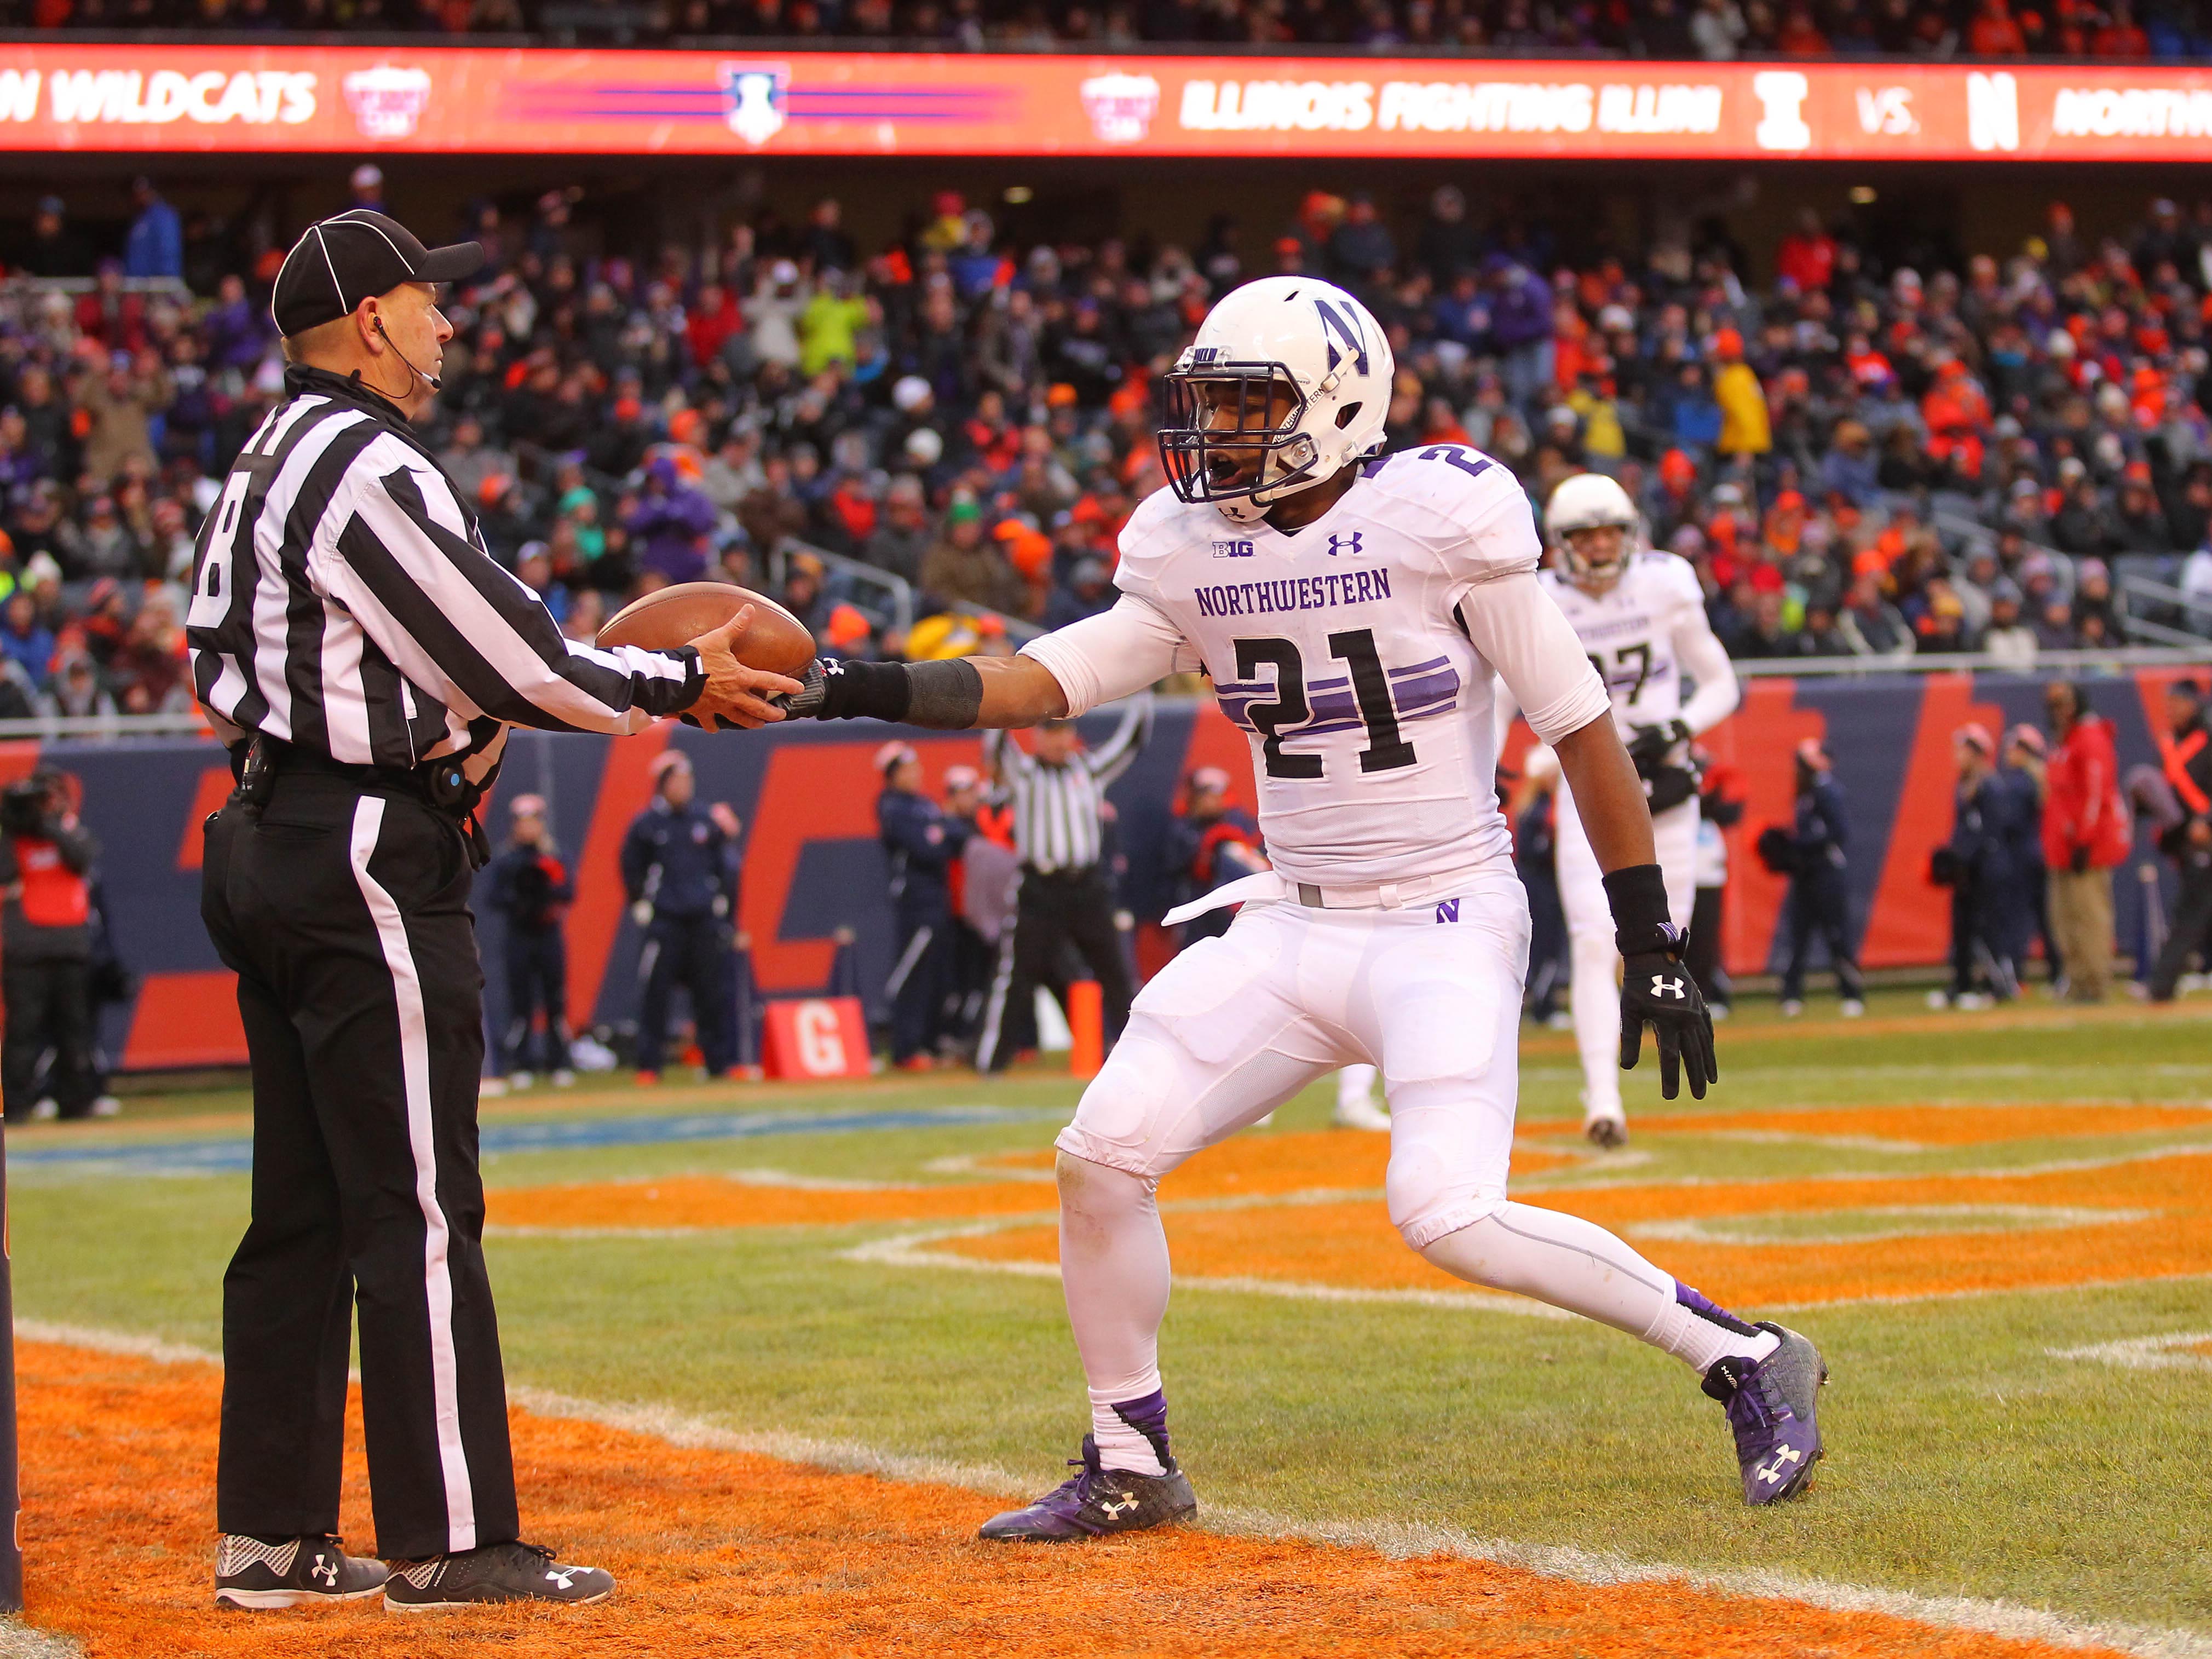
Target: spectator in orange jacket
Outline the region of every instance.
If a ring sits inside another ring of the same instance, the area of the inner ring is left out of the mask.
[[[2051,922],[2067,971],[2069,999],[2083,1002],[2101,1002],[2109,989],[2114,947],[2112,869],[2124,860],[2130,845],[2130,827],[2120,793],[2117,756],[2111,725],[2090,710],[2083,688],[2069,681],[2054,681],[2045,688],[2045,706],[2053,743],[2047,766],[2042,837],[2049,874]]]

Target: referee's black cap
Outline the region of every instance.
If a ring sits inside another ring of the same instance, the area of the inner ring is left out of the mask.
[[[394,218],[371,210],[356,209],[312,225],[287,256],[274,285],[270,310],[280,333],[288,338],[349,314],[363,298],[383,295],[409,282],[442,283],[466,278],[482,267],[485,256],[481,245],[471,241],[430,250]]]

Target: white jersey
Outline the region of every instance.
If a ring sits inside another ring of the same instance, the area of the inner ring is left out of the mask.
[[[1701,587],[1690,562],[1669,551],[1643,551],[1632,556],[1620,580],[1603,595],[1593,596],[1577,586],[1559,568],[1546,568],[1539,578],[1565,615],[1607,685],[1620,729],[1626,738],[1635,726],[1665,725],[1683,714],[1683,656],[1695,653],[1695,636],[1710,636]]]
[[[1261,523],[1242,527],[1162,489],[1139,506],[1121,534],[1116,608],[1024,647],[1055,673],[1076,712],[1170,672],[1203,666],[1213,678],[1223,712],[1250,737],[1262,830],[1275,867],[1293,881],[1350,887],[1510,866],[1510,834],[1496,799],[1496,673],[1502,674],[1541,736],[1563,737],[1606,712],[1602,690],[1534,574],[1541,548],[1526,496],[1508,468],[1466,447],[1443,444],[1366,462],[1357,483],[1319,519],[1291,535]]]

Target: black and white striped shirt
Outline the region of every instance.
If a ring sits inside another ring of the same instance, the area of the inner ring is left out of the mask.
[[[287,372],[288,399],[270,414],[240,453],[199,533],[186,632],[196,692],[203,707],[222,720],[349,763],[408,769],[428,759],[486,750],[507,725],[625,734],[691,705],[704,683],[695,651],[596,650],[566,639],[540,599],[489,556],[474,514],[398,409],[350,378],[296,365]]]
[[[1097,865],[1103,855],[1102,811],[1108,787],[1126,771],[1151,735],[1154,711],[1149,695],[1133,700],[1114,734],[1097,750],[1079,751],[1064,765],[1047,765],[1021,750],[1003,729],[985,733],[985,754],[1012,797],[1014,846],[1024,866],[1043,872],[1077,872]]]

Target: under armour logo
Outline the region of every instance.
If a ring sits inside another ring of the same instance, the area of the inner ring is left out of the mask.
[[[1117,1503],[1102,1499],[1100,1507],[1103,1514],[1109,1519],[1115,1518],[1122,1514],[1132,1511],[1137,1507],[1138,1500],[1134,1493],[1124,1492],[1121,1496],[1123,1501]]]
[[[1804,1455],[1795,1447],[1784,1446],[1778,1449],[1771,1463],[1758,1472],[1758,1479],[1769,1484],[1778,1484],[1787,1466],[1802,1462]]]
[[[1459,919],[1460,900],[1454,898],[1440,902],[1437,904],[1435,919],[1437,924],[1456,923]]]
[[[338,1575],[337,1565],[324,1555],[319,1553],[315,1559],[314,1565],[309,1569],[309,1576],[321,1580],[328,1585],[335,1587]]]
[[[1363,532],[1355,531],[1346,534],[1333,532],[1329,535],[1328,551],[1332,557],[1341,553],[1356,557],[1362,553]]]
[[[564,1590],[573,1588],[574,1577],[584,1569],[574,1566],[563,1566],[549,1569],[544,1575],[545,1578]]]
[[[1678,1000],[1686,1000],[1685,981],[1680,977],[1669,979],[1662,975],[1655,974],[1652,978],[1651,994],[1660,998],[1672,997]]]

